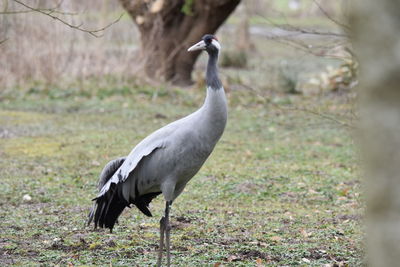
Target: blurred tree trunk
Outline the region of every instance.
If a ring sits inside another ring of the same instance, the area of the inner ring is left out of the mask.
[[[389,266],[399,266],[400,260],[400,89],[400,2],[389,0],[355,0],[354,7],[350,19],[353,32],[352,36],[355,50],[359,58],[361,68],[359,89],[361,109],[361,150],[365,160],[367,211],[366,215],[367,227],[367,244],[368,266],[376,267]]]
[[[255,47],[254,46],[251,41],[250,31],[249,26],[249,22],[251,14],[250,15],[251,11],[250,4],[254,4],[249,2],[251,1],[249,0],[248,0],[243,3],[241,7],[244,9],[243,12],[242,17],[239,24],[238,23],[236,35],[237,35],[237,41],[235,45],[237,50],[241,52],[246,53],[253,49]]]
[[[141,34],[141,56],[143,60],[145,73],[151,78],[162,78],[175,84],[186,85],[191,83],[191,74],[195,61],[201,52],[188,53],[187,48],[191,45],[199,41],[204,34],[209,33],[213,34],[233,11],[241,0],[128,0],[119,0],[130,15],[137,26]]]

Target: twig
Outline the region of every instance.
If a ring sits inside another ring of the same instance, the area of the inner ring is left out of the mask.
[[[6,15],[21,14],[35,12],[31,10],[17,10],[15,11],[2,11],[1,10],[0,15]]]
[[[120,20],[124,14],[123,12],[115,21],[114,21],[103,27],[99,29],[91,30],[80,27],[84,24],[83,23],[76,25],[71,24],[56,16],[55,16],[51,14],[56,13],[59,12],[54,10],[56,9],[40,9],[32,7],[18,0],[11,0],[23,6],[33,12],[37,12],[50,17],[53,19],[58,21],[66,25],[71,28],[87,33],[97,38],[103,36],[103,34],[97,34],[101,32],[102,32],[116,23],[120,21]]]
[[[331,54],[326,51],[330,51],[341,45],[340,43],[333,43],[335,44],[329,46],[319,45],[310,45],[301,41],[283,37],[277,35],[273,35],[267,38],[275,41],[302,51],[318,57],[334,58],[343,60],[349,58],[345,56],[338,56]]]
[[[346,38],[350,37],[346,34],[333,32],[326,32],[314,30],[306,29],[287,24],[283,24],[278,26],[280,27],[280,28],[287,31],[293,31],[305,34],[317,35],[330,36]]]
[[[313,110],[300,108],[283,108],[287,110],[300,111],[312,114],[320,117],[334,122],[342,126],[354,129],[355,127],[355,126],[339,120],[335,118],[325,114],[321,113],[318,112]]]
[[[7,41],[8,39],[9,38],[4,38],[6,39],[0,40],[0,45]]]
[[[37,10],[45,11],[57,14],[64,15],[68,15],[73,16],[71,15],[76,15],[79,13],[65,12],[57,10],[61,5],[64,1],[65,0],[60,0],[57,4],[57,5],[51,8],[36,8],[36,10],[19,10],[7,11],[7,5],[4,10],[5,11],[1,11],[0,14],[1,15],[6,15],[21,14],[28,13],[37,12]]]
[[[332,55],[326,52],[327,50],[331,50],[341,45],[340,42],[341,39],[344,44],[348,44],[349,35],[347,34],[327,31],[321,31],[301,28],[290,24],[286,22],[285,24],[279,24],[274,22],[261,14],[257,14],[257,16],[263,19],[273,26],[291,33],[293,33],[287,36],[281,36],[272,34],[266,38],[291,46],[295,48],[311,54],[315,56],[343,59],[347,57],[345,57]],[[334,44],[327,46],[319,45],[310,45],[298,39],[292,38],[298,35],[302,34],[308,34],[324,36],[335,38],[334,41],[330,41]],[[344,49],[349,53],[352,58],[353,55],[349,48]]]
[[[346,30],[349,31],[350,31],[350,27],[349,26],[345,24],[340,22],[334,18],[325,10],[322,7],[316,0],[313,0],[314,3],[325,16],[334,23]]]
[[[306,29],[298,27],[295,26],[288,23],[283,24],[279,24],[274,22],[263,15],[261,14],[257,14],[257,16],[265,20],[270,24],[273,26],[286,31],[295,32],[306,34],[317,35],[327,36],[331,36],[343,38],[349,38],[348,34],[326,31],[321,31]]]
[[[22,14],[36,12],[39,10],[46,12],[46,11],[49,12],[62,15],[66,15],[73,16],[71,15],[76,15],[79,13],[65,12],[64,12],[52,9],[39,9],[39,8],[35,10],[22,10],[6,11],[2,11],[1,10],[0,15],[7,15]]]
[[[320,113],[316,111],[308,109],[293,107],[295,108],[289,108],[283,107],[280,105],[272,102],[265,96],[259,93],[257,90],[250,86],[246,85],[241,85],[243,86],[249,90],[254,92],[255,94],[266,102],[280,110],[285,111],[300,111],[309,113],[334,122],[340,125],[341,126],[353,129],[357,128],[353,125],[342,121],[330,116],[326,114]],[[356,115],[353,116],[356,117]]]
[[[326,114],[321,113],[314,110],[302,108],[292,107],[294,108],[283,108],[282,106],[275,103],[270,102],[272,105],[281,110],[298,111],[300,111],[312,114],[320,117],[327,120],[332,121],[340,125],[341,126],[353,129],[357,128],[353,125],[348,123],[337,119]]]

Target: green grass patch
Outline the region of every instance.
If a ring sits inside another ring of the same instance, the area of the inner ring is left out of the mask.
[[[363,208],[360,196],[360,180],[351,133],[334,122],[312,114],[291,109],[295,107],[307,107],[327,114],[334,110],[346,111],[352,108],[343,95],[324,95],[317,99],[301,95],[274,94],[265,100],[246,90],[234,90],[227,94],[230,104],[229,121],[224,135],[211,157],[174,204],[172,210],[172,260],[175,266],[216,266],[220,263],[226,266],[254,266],[258,264],[270,266],[319,266],[331,264],[363,265],[361,217]],[[27,266],[110,266],[152,266],[156,264],[158,237],[158,223],[163,211],[163,201],[160,197],[151,204],[154,218],[147,218],[135,209],[126,209],[112,234],[102,230],[97,231],[83,226],[96,190],[97,177],[105,163],[116,157],[128,154],[135,144],[152,131],[195,110],[203,102],[204,90],[158,89],[109,81],[90,85],[93,90],[77,89],[66,93],[61,89],[53,88],[32,90],[20,97],[3,96],[4,101],[0,103],[0,162],[2,190],[0,190],[0,266]]]

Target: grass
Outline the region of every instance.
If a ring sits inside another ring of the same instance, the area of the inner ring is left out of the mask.
[[[350,132],[333,122],[312,114],[294,109],[292,107],[309,107],[322,113],[343,112],[350,108],[343,95],[327,94],[317,97],[272,93],[265,98],[260,98],[245,90],[232,90],[228,95],[230,104],[229,121],[224,135],[211,157],[172,206],[172,253],[174,266],[300,266],[362,265],[362,231],[361,224],[362,204],[358,167]],[[148,219],[136,209],[128,209],[123,214],[113,233],[83,227],[92,199],[96,194],[96,182],[103,165],[113,158],[128,154],[133,146],[150,132],[196,109],[201,103],[204,96],[204,90],[157,89],[138,86],[133,88],[110,81],[102,90],[99,81],[86,91],[50,88],[51,92],[38,88],[27,93],[3,93],[0,106],[0,163],[2,188],[0,192],[0,266],[155,266],[158,240],[158,222],[162,214],[164,203],[160,197],[150,204],[154,217]],[[27,193],[32,200],[23,199]]]

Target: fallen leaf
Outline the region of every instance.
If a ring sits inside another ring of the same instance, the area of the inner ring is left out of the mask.
[[[311,232],[307,232],[307,231],[303,229],[302,228],[300,232],[303,237],[307,238],[311,236],[313,234]]]
[[[235,256],[236,255],[232,255],[227,258],[228,262],[236,261],[239,260],[239,257]]]
[[[260,241],[259,246],[264,247],[268,247],[268,243],[262,242],[261,243]]]
[[[343,197],[348,196],[349,190],[349,188],[346,188],[342,189],[340,192],[339,190],[339,195]]]
[[[98,243],[93,243],[89,245],[89,249],[92,250],[96,249],[100,247],[100,244]]]
[[[278,236],[273,236],[270,238],[273,242],[274,241],[278,242],[282,240],[282,238]]]

